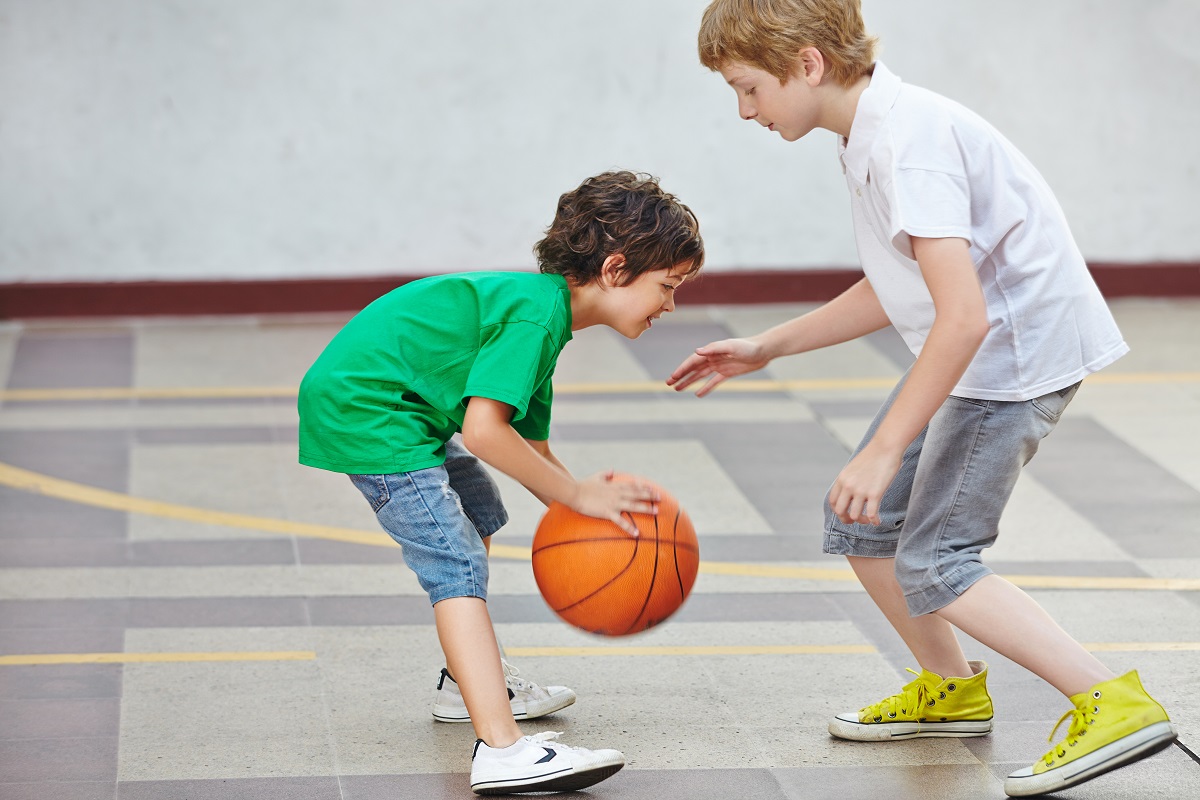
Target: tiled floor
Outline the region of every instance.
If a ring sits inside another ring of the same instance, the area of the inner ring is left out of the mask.
[[[294,390],[305,369],[343,320],[324,317],[0,323],[0,588],[0,796],[3,800],[369,798],[467,798],[471,729],[433,723],[428,710],[441,661],[428,603],[346,479],[296,465]],[[564,741],[623,749],[629,767],[579,798],[714,798],[1000,798],[1003,775],[1040,755],[1066,701],[1021,668],[967,640],[968,654],[989,660],[998,724],[989,738],[870,745],[833,740],[826,732],[827,717],[894,692],[913,663],[840,560],[820,554],[820,498],[875,408],[909,360],[894,336],[884,335],[776,364],[768,374],[702,401],[661,391],[656,386],[690,349],[717,336],[754,332],[800,311],[801,307],[685,307],[635,343],[604,330],[580,331],[560,362],[553,440],[557,454],[579,475],[612,467],[653,477],[678,495],[698,527],[704,566],[689,604],[665,626],[626,640],[597,640],[559,623],[538,597],[526,553],[540,511],[536,501],[502,478],[513,521],[496,539],[490,606],[510,658],[538,682],[573,685],[580,702],[554,717],[521,727],[564,731]],[[1200,745],[1200,301],[1124,300],[1112,304],[1134,352],[1086,386],[1020,482],[989,564],[1021,584],[1116,671],[1134,668],[1173,715],[1185,744]],[[1081,798],[1196,798],[1200,765],[1174,746],[1156,757],[1061,794]]]

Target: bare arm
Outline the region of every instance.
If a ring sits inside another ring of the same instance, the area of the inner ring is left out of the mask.
[[[637,528],[620,514],[624,511],[649,514],[656,513],[656,496],[652,489],[638,482],[612,481],[610,475],[601,474],[577,482],[557,460],[544,457],[529,441],[521,437],[509,424],[515,409],[505,403],[481,397],[471,397],[468,402],[462,432],[464,446],[474,455],[519,482],[543,502],[558,501],[583,514],[613,521],[632,535],[637,535]]]
[[[700,347],[680,365],[666,381],[680,391],[702,380],[706,381],[695,394],[704,397],[726,379],[760,369],[775,358],[809,351],[848,341],[887,327],[890,323],[870,283],[864,278],[833,300],[808,313],[749,338],[723,340]]]
[[[907,381],[870,442],[847,466],[838,477],[830,494],[831,505],[842,521],[879,523],[878,510],[880,499],[898,470],[905,449],[928,423],[961,378],[987,334],[989,325],[982,290],[965,240],[913,238],[914,252],[935,305],[935,319],[921,353],[911,369]]]

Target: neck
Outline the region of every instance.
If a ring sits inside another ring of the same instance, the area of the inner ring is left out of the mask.
[[[600,298],[600,294],[603,290],[597,281],[586,284],[578,284],[568,279],[572,320],[571,331],[576,331],[602,323]]]
[[[857,106],[862,93],[868,88],[871,79],[869,75],[863,75],[853,84],[849,87],[836,86],[835,93],[831,97],[821,126],[843,137],[849,137],[852,126],[857,110]]]

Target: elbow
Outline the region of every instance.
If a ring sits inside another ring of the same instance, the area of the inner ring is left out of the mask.
[[[491,444],[494,438],[488,426],[475,423],[469,417],[464,423],[461,436],[464,447],[473,455],[486,461],[491,448]]]

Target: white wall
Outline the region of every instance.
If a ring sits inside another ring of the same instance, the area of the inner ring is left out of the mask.
[[[531,246],[551,217],[557,196],[591,173],[617,166],[653,172],[699,214],[713,269],[853,266],[846,197],[831,135],[821,131],[794,145],[737,118],[733,91],[696,62],[695,35],[704,0],[0,0],[0,281],[324,277],[531,266]],[[902,77],[957,99],[989,118],[1040,167],[1059,194],[1085,254],[1094,261],[1200,260],[1200,44],[1200,0],[863,0],[868,27],[883,38],[882,58]]]

